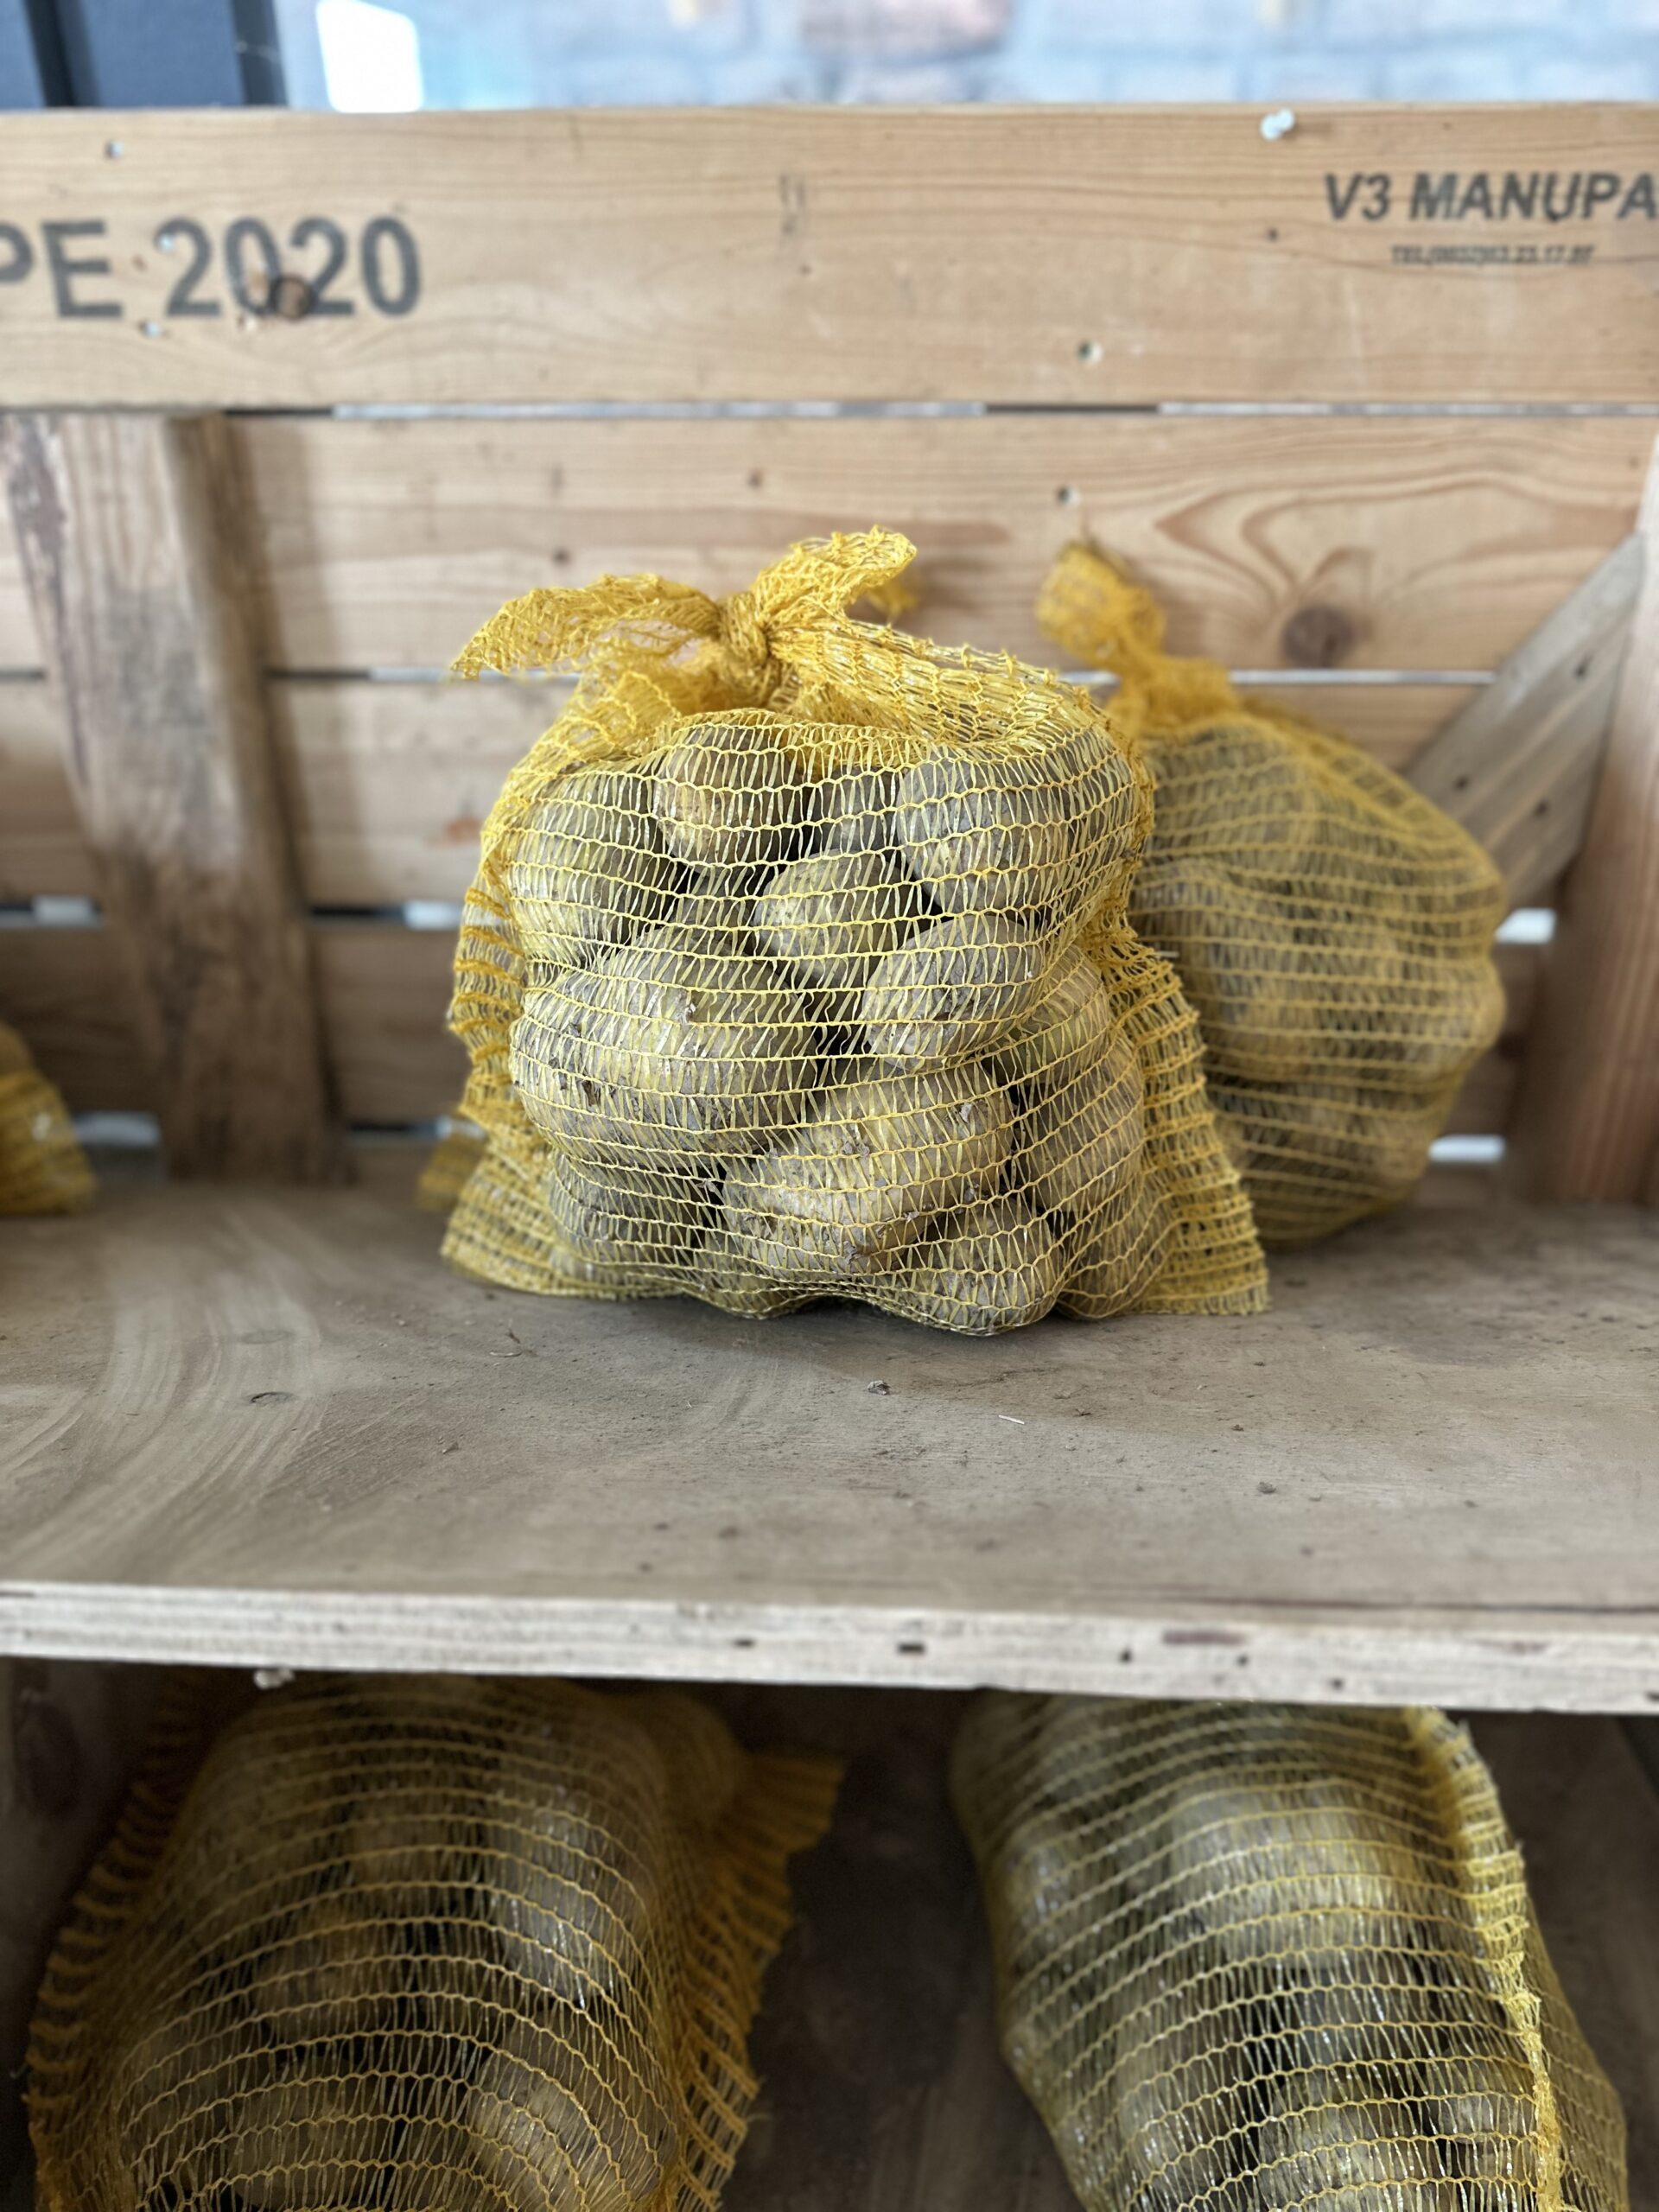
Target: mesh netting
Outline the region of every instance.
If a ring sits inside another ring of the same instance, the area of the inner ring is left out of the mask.
[[[847,615],[851,602],[891,585],[912,553],[904,539],[879,531],[802,546],[725,602],[647,576],[532,594],[505,608],[457,664],[464,674],[576,661],[584,671],[570,706],[512,775],[490,818],[458,951],[452,1021],[473,1059],[463,1110],[489,1141],[454,1210],[445,1250],[460,1267],[520,1288],[622,1298],[689,1292],[743,1315],[783,1313],[831,1293],[970,1334],[1019,1326],[1056,1305],[1092,1317],[1125,1310],[1252,1311],[1263,1300],[1263,1268],[1245,1199],[1204,1094],[1197,1028],[1169,965],[1135,938],[1124,899],[1149,826],[1149,786],[1088,694],[1007,659],[950,653]]]
[[[1123,681],[1113,710],[1152,772],[1156,788],[1154,829],[1129,899],[1134,927],[1173,960],[1202,1023],[1211,1096],[1244,1176],[1265,1243],[1297,1243],[1397,1203],[1420,1178],[1466,1072],[1499,1030],[1503,1002],[1491,944],[1504,908],[1503,880],[1491,859],[1458,824],[1351,744],[1239,694],[1213,663],[1165,656],[1160,611],[1091,547],[1078,543],[1061,555],[1039,597],[1038,619],[1070,655],[1117,672]]]
[[[319,1677],[266,1698],[223,1730],[201,1762],[198,1708],[188,1694],[177,1700],[118,1831],[76,1903],[50,1962],[32,2035],[30,2102],[42,2212],[709,2212],[733,2163],[754,2087],[744,2053],[762,1972],[786,1924],[784,1861],[826,1825],[835,1777],[827,1764],[746,1756],[709,1709],[676,1694],[602,1698],[563,1684]]]
[[[1584,2042],[1548,1961],[1491,1778],[1465,1732],[1439,1713],[992,1695],[970,1711],[955,1751],[954,1793],[981,1870],[995,1950],[1003,2050],[1043,2115],[1079,2197],[1101,2212],[1626,2212],[1624,2125],[1617,2098]]]
[[[93,1196],[92,1177],[60,1093],[35,1068],[22,1039],[5,1024],[0,1022],[0,1216],[54,1214],[81,1210]]]

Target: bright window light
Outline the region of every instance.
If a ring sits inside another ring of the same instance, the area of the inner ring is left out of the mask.
[[[328,99],[334,111],[354,112],[391,112],[419,110],[423,103],[423,88],[417,27],[407,14],[364,0],[316,0],[315,18]]]

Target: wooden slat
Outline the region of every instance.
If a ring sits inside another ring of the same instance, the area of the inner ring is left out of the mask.
[[[397,1125],[432,1119],[454,1107],[466,1070],[461,1049],[444,1031],[454,946],[450,932],[341,923],[314,928],[312,940],[328,1054],[344,1112],[353,1122]],[[154,1093],[132,1038],[108,932],[97,929],[0,929],[0,1017],[14,1022],[75,1110],[149,1110]],[[1496,1135],[1507,1126],[1522,1029],[1529,1015],[1539,948],[1500,947],[1500,961],[1512,997],[1505,1039],[1472,1070],[1447,1124],[1451,1133]]]
[[[1652,115],[1643,105],[1305,108],[1290,136],[1267,143],[1254,108],[777,109],[341,118],[278,112],[17,117],[0,143],[0,204],[33,241],[35,270],[9,289],[0,403],[321,406],[342,403],[904,397],[1084,404],[1198,400],[1648,400],[1659,367],[1659,316],[1650,285],[1651,206],[1631,189],[1653,164]],[[270,283],[255,238],[239,308],[224,268],[226,226],[263,221],[284,271],[309,278],[324,265],[325,241],[290,247],[295,223],[319,215],[340,226],[343,261],[322,314],[265,315]],[[420,260],[418,297],[385,251],[378,311],[362,264],[365,226],[402,223]],[[1503,207],[1504,175],[1554,177],[1555,221]],[[210,264],[176,314],[192,261],[185,223],[200,224]],[[105,226],[58,236],[55,271],[42,223]]]
[[[16,1224],[0,1247],[9,1354],[0,1375],[0,1650],[277,1664],[1055,1688],[1117,1693],[1643,1710],[1659,1669],[1659,1612],[1644,1531],[1659,1509],[1649,1339],[1659,1256],[1646,1217],[1624,1209],[1409,1211],[1285,1260],[1265,1317],[1045,1324],[988,1347],[833,1304],[776,1324],[743,1324],[684,1300],[616,1306],[495,1294],[441,1266],[433,1217],[371,1192],[255,1191],[181,1185],[119,1192],[73,1221]]]
[[[1643,564],[1643,540],[1634,534],[1500,667],[1494,680],[1446,725],[1412,764],[1410,780],[1478,836],[1503,871],[1512,905],[1531,905],[1574,861],[1586,833]]]
[[[409,899],[460,899],[475,865],[478,827],[506,774],[568,696],[568,685],[402,683],[277,679],[271,688],[270,708],[308,899],[321,906],[384,905]],[[94,893],[97,882],[63,769],[60,729],[49,688],[41,683],[0,683],[0,900]],[[1468,686],[1330,683],[1263,692],[1345,733],[1388,765],[1402,767],[1444,717],[1472,696]]]
[[[1659,1141],[1659,467],[1656,462],[1643,512],[1645,569],[1587,834],[1566,885],[1517,1109],[1512,1173],[1518,1190],[1552,1198],[1637,1200],[1644,1196]]]
[[[124,998],[147,1067],[170,1166],[175,1173],[327,1178],[339,1171],[338,1139],[323,1075],[299,888],[267,729],[245,514],[234,452],[223,419],[86,415],[14,418],[3,450],[12,515],[69,736],[66,759],[98,867],[100,897],[123,958]]]
[[[245,448],[263,530],[273,659],[281,667],[330,670],[442,665],[501,601],[538,583],[576,583],[605,570],[653,569],[717,592],[740,588],[797,537],[880,521],[910,534],[919,548],[912,626],[938,637],[1052,660],[1032,613],[1038,586],[1055,553],[1084,526],[1131,564],[1168,607],[1173,646],[1255,670],[1300,664],[1285,632],[1309,608],[1329,610],[1346,626],[1343,665],[1402,670],[1485,669],[1515,648],[1630,530],[1653,432],[1641,419],[1058,416],[935,418],[353,421],[270,416],[244,425]]]

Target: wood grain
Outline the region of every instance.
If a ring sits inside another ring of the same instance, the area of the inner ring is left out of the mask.
[[[1503,663],[1495,677],[1424,748],[1411,766],[1410,781],[1477,836],[1503,869],[1513,906],[1535,905],[1577,857],[1587,828],[1643,565],[1643,541],[1634,534]]]
[[[1652,116],[1642,105],[1302,108],[1290,136],[1267,143],[1254,108],[771,109],[365,117],[249,111],[222,114],[18,117],[0,144],[0,204],[35,237],[35,270],[9,290],[0,404],[322,407],[343,402],[933,398],[1095,404],[1185,400],[1649,400],[1659,364],[1649,221],[1618,219],[1630,178],[1652,166]],[[270,226],[284,267],[315,275],[322,254],[287,250],[294,222],[321,212],[343,226],[349,259],[332,296],[353,313],[285,321],[228,298],[219,244],[229,222],[254,216]],[[1507,171],[1620,179],[1589,217],[1411,215],[1414,178],[1490,175],[1495,196]],[[372,311],[358,262],[365,224],[390,215],[409,226],[422,261],[419,303],[401,317]],[[59,315],[39,223],[105,223],[67,251],[110,264],[70,286],[80,302],[118,304],[118,317]],[[167,311],[186,257],[156,242],[183,214],[204,225],[215,259],[198,296],[219,314],[183,318]],[[1369,184],[1336,220],[1332,196],[1380,172],[1393,180],[1387,213],[1368,221]]]
[[[0,1651],[267,1664],[1059,1688],[1096,1691],[1642,1710],[1659,1691],[1659,1620],[1647,1542],[1659,1504],[1652,1436],[1650,1332],[1659,1254],[1647,1217],[1629,1210],[1408,1211],[1285,1262],[1265,1318],[1042,1325],[986,1346],[831,1305],[780,1323],[747,1325],[677,1300],[625,1307],[497,1294],[441,1267],[434,1218],[371,1191],[268,1192],[178,1185],[107,1196],[85,1217],[14,1227],[0,1252],[9,1350],[0,1395]]]
[[[1639,1200],[1645,1195],[1659,1138],[1659,466],[1655,466],[1643,515],[1645,569],[1587,832],[1577,861],[1566,883],[1517,1108],[1512,1173],[1516,1189],[1551,1198]]]
[[[1310,608],[1336,613],[1352,639],[1343,665],[1412,671],[1486,669],[1515,648],[1630,531],[1653,431],[1640,419],[1000,416],[935,418],[353,421],[286,416],[247,421],[242,435],[260,524],[273,663],[286,669],[328,670],[442,666],[502,601],[538,583],[578,583],[605,571],[655,570],[717,592],[740,588],[798,537],[883,521],[918,544],[912,626],[941,639],[1052,660],[1032,614],[1038,587],[1053,556],[1083,528],[1132,565],[1167,607],[1173,646],[1254,670],[1301,665],[1285,633]]]
[[[68,767],[122,967],[127,1006],[173,1170],[177,1173],[328,1178],[340,1168],[337,1135],[322,1071],[302,905],[267,732],[236,457],[222,419],[133,416],[15,417],[3,448],[12,512],[66,724]]]
[[[452,1109],[466,1073],[462,1048],[444,1031],[454,946],[453,933],[365,923],[315,926],[310,940],[332,1077],[346,1117],[355,1124],[395,1126],[430,1120]],[[127,1017],[112,946],[101,929],[0,929],[0,1015],[21,1030],[43,1069],[77,1110],[153,1110],[155,1092]],[[1496,1134],[1506,1128],[1540,957],[1536,946],[1510,946],[1498,949],[1511,1007],[1504,1039],[1472,1069],[1447,1124],[1452,1134]]]
[[[567,684],[461,684],[275,679],[268,700],[308,900],[323,906],[380,905],[410,899],[460,900],[475,868],[478,830],[504,779],[569,696]],[[0,683],[0,900],[96,893],[96,877],[64,771],[60,717],[45,683]],[[1403,767],[1437,725],[1472,696],[1469,686],[1341,683],[1264,689],[1263,694],[1344,732],[1388,766]]]

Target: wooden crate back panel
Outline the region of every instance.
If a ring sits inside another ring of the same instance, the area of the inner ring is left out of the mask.
[[[453,1109],[465,1076],[464,1055],[442,1027],[448,995],[453,938],[448,931],[418,931],[370,925],[323,924],[312,935],[324,1026],[340,1099],[349,1122],[394,1126],[429,1120]],[[0,928],[0,1013],[16,1022],[75,1110],[147,1110],[151,1102],[125,1014],[123,979],[110,933],[103,929]],[[1471,1072],[1449,1126],[1453,1133],[1491,1135],[1505,1128],[1522,1037],[1536,988],[1540,948],[1510,944],[1499,949],[1510,1008],[1503,1040]]]
[[[1654,435],[1650,419],[988,416],[974,417],[356,421],[276,416],[247,422],[243,443],[264,537],[272,660],[283,669],[337,670],[441,664],[502,601],[537,582],[579,582],[606,570],[653,569],[715,591],[736,589],[797,537],[880,521],[911,534],[919,548],[911,626],[939,639],[1052,659],[1031,609],[1053,554],[1082,528],[1132,563],[1169,607],[1172,645],[1249,669],[1307,665],[1309,610],[1337,618],[1329,658],[1344,666],[1414,671],[1489,668],[1516,646],[1630,529]]]
[[[479,826],[505,777],[568,696],[567,684],[457,683],[276,679],[270,690],[306,893],[312,905],[359,906],[462,898],[475,868]],[[40,683],[0,683],[0,903],[61,895],[97,896],[96,871],[78,822],[62,761],[60,721],[48,685]],[[1440,722],[1474,694],[1465,685],[1327,683],[1264,688],[1262,694],[1339,728],[1389,766],[1402,769]]]
[[[1302,109],[1289,136],[1264,141],[1259,108],[666,111],[352,118],[269,111],[14,117],[0,143],[9,283],[0,403],[321,406],[336,403],[911,397],[1082,404],[1190,400],[1647,400],[1659,370],[1659,305],[1650,283],[1656,206],[1651,111],[1616,105]]]

